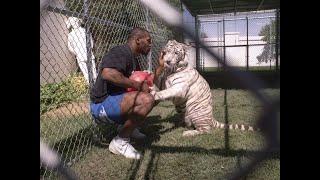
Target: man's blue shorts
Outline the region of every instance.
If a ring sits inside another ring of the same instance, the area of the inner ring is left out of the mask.
[[[124,124],[125,121],[124,120],[121,116],[121,110],[120,105],[122,100],[124,96],[124,93],[120,93],[120,94],[113,95],[109,95],[103,102],[97,104],[91,103],[90,106],[92,116],[97,119],[101,121],[107,121],[111,123]]]

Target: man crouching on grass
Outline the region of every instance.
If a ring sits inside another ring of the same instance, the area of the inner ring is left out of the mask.
[[[91,91],[90,96],[91,102],[90,107],[92,115],[96,119],[104,118],[113,123],[120,124],[121,129],[116,137],[114,137],[109,145],[109,149],[112,153],[125,156],[127,158],[140,159],[141,155],[130,143],[130,137],[142,139],[146,137],[136,128],[143,124],[147,115],[152,109],[154,105],[154,99],[146,82],[140,82],[129,79],[130,76],[133,70],[140,70],[136,57],[141,54],[143,55],[147,55],[151,48],[151,37],[148,31],[142,28],[138,27],[132,29],[125,44],[117,46],[111,49],[103,58],[98,71],[98,75],[95,83]],[[162,62],[156,70],[155,76],[158,77],[158,75],[161,71],[163,63]],[[126,92],[127,88],[133,88],[139,91]]]

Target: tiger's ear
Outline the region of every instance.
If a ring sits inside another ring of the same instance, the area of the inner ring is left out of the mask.
[[[191,45],[188,45],[184,43],[182,43],[182,47],[187,51],[191,48]]]
[[[190,45],[189,45],[182,43],[182,47],[184,50],[185,56],[189,56],[188,55],[190,52],[192,46]]]

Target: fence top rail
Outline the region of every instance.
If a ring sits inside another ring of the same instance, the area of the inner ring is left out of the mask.
[[[226,13],[216,14],[212,14],[200,15],[196,15],[200,18],[215,17],[229,16],[240,15],[244,16],[249,15],[258,15],[270,13],[276,13],[277,11],[277,9],[272,9],[270,10],[255,11],[239,12]],[[279,8],[278,10],[280,10]]]
[[[260,19],[266,19],[270,18],[268,19],[276,18],[276,16],[265,16],[261,17],[248,17],[232,18],[225,18],[221,17],[222,19],[219,18],[219,20],[215,20],[203,19],[200,20],[201,23],[205,22],[208,23],[218,23],[224,21],[231,21],[244,20],[249,19],[247,20]]]
[[[46,9],[49,11],[61,14],[68,16],[76,17],[86,19],[90,21],[92,21],[98,23],[102,25],[109,26],[113,26],[124,29],[129,30],[132,28],[127,26],[105,19],[101,19],[96,17],[88,16],[87,16],[83,13],[79,13],[71,11],[66,9],[62,9],[57,7],[48,6]],[[159,33],[149,32],[151,35],[159,37],[164,37],[160,35],[163,34],[167,31],[161,29],[157,29],[157,32],[159,32]]]

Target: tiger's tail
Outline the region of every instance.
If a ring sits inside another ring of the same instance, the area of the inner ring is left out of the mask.
[[[215,126],[213,127],[223,129],[227,128],[231,130],[236,129],[234,130],[238,129],[244,131],[260,131],[260,129],[256,127],[242,124],[231,124],[225,125],[227,124],[223,123],[216,121]]]

